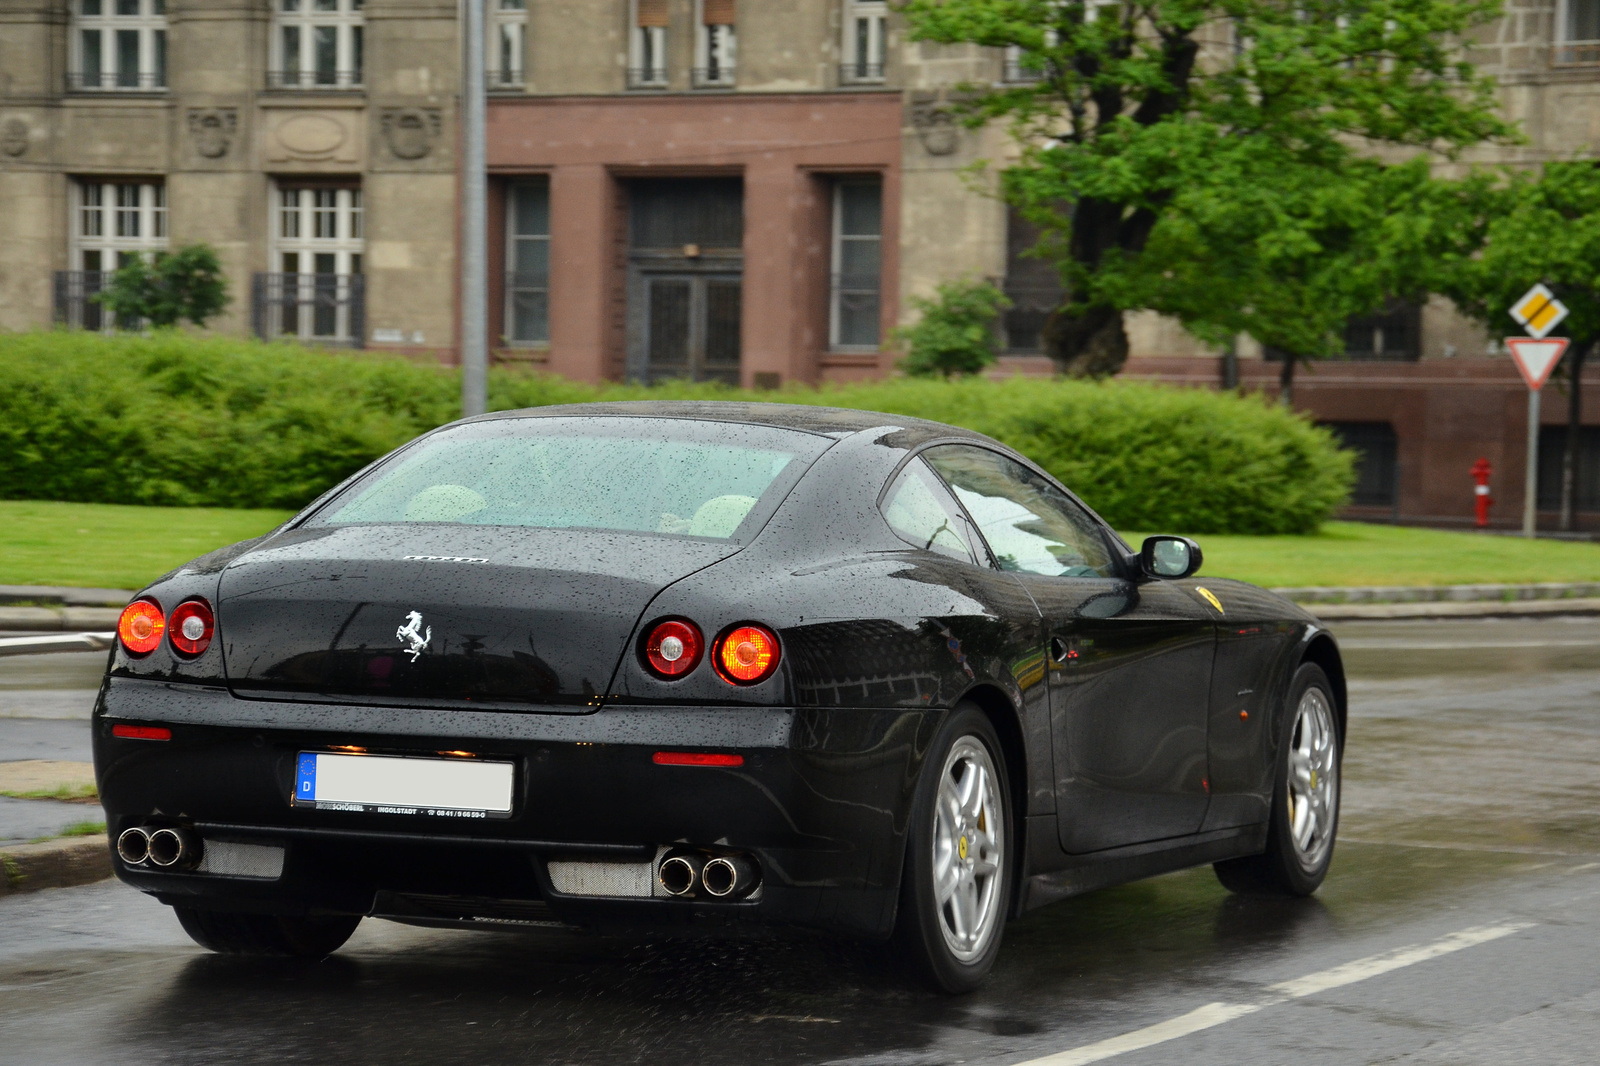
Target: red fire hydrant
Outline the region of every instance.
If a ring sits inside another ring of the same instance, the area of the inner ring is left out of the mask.
[[[1472,465],[1471,474],[1475,481],[1476,527],[1485,528],[1489,523],[1489,509],[1493,502],[1489,482],[1492,471],[1491,463],[1485,458],[1481,457]]]

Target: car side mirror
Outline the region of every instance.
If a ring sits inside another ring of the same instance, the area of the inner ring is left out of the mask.
[[[1176,579],[1190,576],[1199,571],[1203,561],[1203,554],[1199,544],[1190,538],[1168,535],[1146,537],[1139,554],[1140,568],[1145,575],[1155,578]]]

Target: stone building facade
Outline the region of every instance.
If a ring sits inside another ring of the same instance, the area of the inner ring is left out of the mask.
[[[435,0],[0,0],[0,329],[38,328],[55,322],[91,330],[113,325],[90,297],[128,254],[205,242],[218,251],[228,277],[232,303],[215,326],[220,331],[301,338],[314,343],[454,350],[456,258],[456,107],[459,70],[456,3]]]
[[[1001,131],[961,129],[946,108],[959,84],[1029,78],[1016,54],[911,42],[886,0],[488,0],[490,333],[498,357],[584,380],[692,377],[763,387],[889,374],[888,330],[912,317],[910,300],[957,276],[999,281],[1014,301],[1001,326],[1003,373],[1049,373],[1037,333],[1060,291],[1052,268],[1025,255],[1035,236],[992,195],[992,179],[1013,151]],[[217,329],[456,357],[458,208],[456,162],[460,27],[455,0],[0,0],[0,329],[109,325],[86,298],[126,254],[204,240],[223,254],[235,300]],[[1497,521],[1513,526],[1520,511],[1525,398],[1504,354],[1442,300],[1353,321],[1345,334],[1349,358],[1299,375],[1295,404],[1336,428],[1365,455],[1355,514],[1452,524],[1472,514],[1471,462],[1481,455],[1496,465]],[[1511,0],[1504,18],[1479,33],[1474,58],[1501,78],[1506,111],[1527,130],[1527,145],[1479,150],[1463,161],[1526,163],[1593,155],[1600,142],[1600,0]],[[1223,359],[1157,316],[1131,316],[1129,377],[1211,387],[1223,382]],[[1600,409],[1584,426],[1584,507],[1600,520]],[[1241,382],[1272,393],[1277,367],[1241,341]],[[1546,464],[1563,439],[1564,403],[1555,387],[1544,404]]]

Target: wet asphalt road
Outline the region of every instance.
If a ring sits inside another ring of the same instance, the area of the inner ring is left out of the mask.
[[[1314,900],[1286,902],[1231,898],[1203,868],[1058,903],[1011,925],[995,975],[978,994],[951,1000],[921,991],[871,949],[806,937],[683,943],[633,942],[557,932],[498,934],[430,931],[369,920],[341,953],[319,964],[266,963],[209,956],[191,945],[165,908],[114,882],[0,899],[0,1063],[196,1062],[785,1064],[790,1063],[1353,1063],[1594,1063],[1600,1054],[1600,620],[1372,624],[1340,626],[1353,681],[1342,834],[1330,879]],[[13,753],[11,744],[70,746],[73,735],[0,717],[0,758],[73,756]],[[63,691],[76,686],[44,670],[27,687]]]

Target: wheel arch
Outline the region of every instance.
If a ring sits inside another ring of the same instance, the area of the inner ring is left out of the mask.
[[[1348,701],[1346,679],[1341,656],[1333,639],[1325,632],[1318,632],[1308,642],[1301,657],[1301,663],[1313,663],[1322,669],[1332,686],[1341,745],[1347,734]]]

